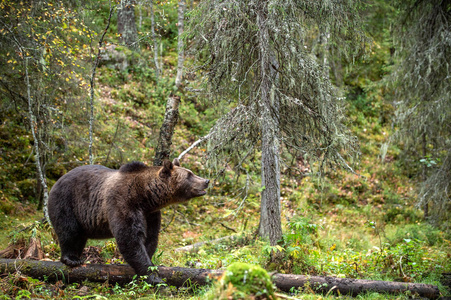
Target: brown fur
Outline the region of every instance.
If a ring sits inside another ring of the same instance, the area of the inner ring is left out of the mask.
[[[209,181],[193,174],[190,170],[181,167],[177,159],[173,163],[165,161],[163,167],[149,167],[142,163],[134,162],[123,166],[118,170],[114,170],[98,165],[82,166],[72,170],[59,179],[50,192],[48,206],[50,219],[57,235],[61,248],[61,261],[70,266],[77,266],[82,263],[81,254],[88,238],[99,239],[115,237],[120,251],[125,259],[135,270],[137,274],[144,275],[149,274],[148,267],[153,266],[151,259],[158,245],[158,238],[161,222],[161,215],[160,210],[167,205],[183,202],[195,197],[204,195]],[[158,278],[152,275],[149,281],[160,282]]]

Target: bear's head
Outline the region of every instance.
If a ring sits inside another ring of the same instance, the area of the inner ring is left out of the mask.
[[[168,161],[164,161],[163,166],[159,173],[160,178],[168,181],[169,187],[172,191],[172,203],[183,202],[193,198],[205,195],[206,193],[205,189],[208,188],[210,180],[200,177],[194,174],[191,170],[181,167],[178,159],[174,159],[173,162]]]

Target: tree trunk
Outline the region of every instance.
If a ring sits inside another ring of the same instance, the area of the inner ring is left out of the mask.
[[[135,50],[139,50],[138,43],[138,39],[137,28],[135,18],[135,0],[121,0],[118,8],[117,21],[118,32],[121,36],[120,40],[130,49]]]
[[[278,289],[288,292],[294,289],[307,289],[309,292],[343,294],[355,296],[368,291],[383,293],[398,294],[407,292],[431,299],[437,299],[440,294],[438,288],[434,285],[398,282],[377,281],[342,278],[312,276],[285,274],[277,273],[272,276],[272,280]],[[135,274],[134,270],[128,265],[112,265],[88,264],[73,268],[68,267],[60,262],[27,260],[0,259],[0,274],[20,272],[24,275],[52,282],[62,280],[68,283],[88,281],[102,283],[107,281],[111,284],[117,283],[124,284],[132,281]],[[212,278],[217,278],[223,274],[224,270],[199,269],[176,267],[158,267],[158,273],[160,277],[166,279],[167,284],[178,287],[193,285],[206,285],[210,283]]]
[[[139,10],[138,27],[139,31],[143,30],[142,29],[142,13],[143,1],[140,1],[138,2]]]
[[[31,95],[31,87],[28,72],[28,58],[25,58],[24,62],[25,64],[25,75],[27,92],[28,106],[28,111],[31,129],[34,142],[34,150],[35,152],[37,172],[42,189],[43,197],[43,211],[45,219],[50,223],[48,212],[48,205],[47,207],[48,199],[48,188],[44,171],[42,167],[40,149],[39,145],[40,143],[38,135],[36,131],[38,126],[37,125],[36,118],[33,112],[32,96]]]
[[[326,27],[321,29],[320,38],[320,47],[321,45],[320,54],[320,60],[322,64],[324,70],[324,74],[325,78],[329,79],[329,76],[330,66],[328,58],[329,52],[329,45],[330,31],[327,25]]]
[[[40,172],[36,172],[36,180],[37,180],[36,184],[36,188],[35,197],[38,204],[37,209],[38,211],[44,208],[44,189],[42,183],[42,182],[40,179]],[[45,162],[41,161],[43,160],[45,156],[42,156],[40,160],[41,167],[41,171],[44,175],[44,177],[46,173],[45,166]]]
[[[278,146],[278,142],[274,132],[275,130],[275,126],[274,122],[262,122],[262,158],[261,162],[262,174],[262,182],[261,211],[259,231],[259,235],[264,238],[269,238],[270,243],[272,246],[276,245],[282,236],[280,201],[280,172]],[[263,121],[271,121],[267,112],[263,116]]]
[[[155,74],[156,82],[158,83],[160,71],[159,69],[158,54],[158,44],[155,31],[155,20],[154,5],[153,0],[150,0],[150,5],[151,25],[151,31],[153,43],[154,57],[155,70]]]
[[[100,55],[101,49],[105,35],[110,26],[112,14],[114,10],[112,6],[110,9],[109,16],[106,27],[103,32],[101,37],[99,41],[97,54],[94,62],[92,67],[92,71],[90,81],[90,99],[89,106],[90,104],[89,125],[89,144],[88,148],[89,156],[89,164],[93,165],[94,159],[92,150],[93,148],[93,136],[94,114],[94,100],[95,92],[94,94],[95,86],[95,81],[96,69],[99,64],[101,56]]]
[[[426,159],[427,153],[427,149],[426,132],[423,132],[422,137],[422,146],[423,158]],[[426,198],[423,209],[424,209],[424,220],[428,220],[429,216],[429,208],[428,201]],[[425,182],[427,178],[427,164],[425,163],[423,163],[422,170],[422,181]]]
[[[35,120],[39,117],[40,121],[40,126],[35,128],[36,139],[35,141],[39,150],[39,162],[41,166],[41,172],[45,178],[46,170],[46,166],[48,158],[47,155],[46,147],[44,147],[44,142],[47,142],[49,145],[48,136],[48,131],[49,123],[45,116],[46,114],[39,113],[40,102],[38,102],[34,105],[38,107],[38,112],[36,113]],[[45,204],[44,193],[44,187],[40,178],[40,173],[36,172],[36,200],[38,204],[37,209],[39,211],[43,209]]]
[[[164,118],[162,125],[160,129],[160,133],[157,147],[154,160],[154,166],[161,166],[163,161],[170,158],[171,147],[172,143],[172,138],[174,131],[176,125],[178,120],[179,114],[178,108],[180,103],[180,97],[173,95],[169,95],[167,103]]]
[[[278,273],[272,276],[273,281],[280,290],[289,292],[292,287],[301,288],[309,286],[314,292],[325,294],[331,292],[335,294],[342,294],[354,296],[367,292],[373,292],[395,294],[403,293],[409,291],[413,294],[417,294],[421,297],[425,297],[431,299],[436,299],[439,297],[440,293],[437,286],[427,284],[381,281],[357,279],[314,276],[297,275],[287,274],[280,274]]]
[[[182,36],[182,35],[184,31],[184,19],[186,4],[185,5],[185,0],[180,0],[178,4],[178,48],[178,54],[177,73],[175,83],[176,86],[179,90],[181,85],[183,76],[184,53],[184,48],[183,50],[184,44]]]
[[[282,236],[280,198],[280,180],[279,147],[278,139],[279,129],[279,99],[275,92],[275,83],[277,80],[277,76],[274,71],[272,65],[277,65],[269,43],[269,36],[265,16],[265,12],[259,10],[257,20],[259,31],[259,38],[262,79],[260,88],[261,104],[262,156],[261,166],[262,174],[262,185],[261,212],[259,230],[259,235],[264,238],[268,238],[272,246],[276,245]]]
[[[172,94],[168,97],[163,123],[160,130],[159,140],[158,143],[154,160],[154,166],[158,166],[162,165],[163,160],[170,158],[171,147],[174,130],[178,120],[179,114],[178,108],[180,103],[180,97]],[[180,0],[178,7],[178,58],[177,73],[175,83],[177,90],[180,90],[183,73],[184,54],[183,53],[183,39],[181,38],[184,28],[184,22],[185,2],[184,0]]]

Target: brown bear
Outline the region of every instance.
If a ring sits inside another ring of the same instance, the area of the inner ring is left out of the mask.
[[[59,241],[61,250],[61,260],[64,264],[74,267],[83,263],[81,256],[87,239],[102,239],[115,237],[118,247],[125,260],[135,271],[139,275],[149,275],[148,281],[152,283],[162,282],[159,278],[151,274],[148,267],[153,266],[151,259],[156,250],[161,222],[161,209],[171,204],[184,202],[192,198],[205,195],[210,180],[197,176],[191,171],[180,166],[177,158],[173,162],[165,161],[162,167],[151,167],[139,162],[133,162],[122,166],[118,171],[99,165],[92,165],[77,167],[60,178],[53,187],[49,195],[48,206],[49,216]]]

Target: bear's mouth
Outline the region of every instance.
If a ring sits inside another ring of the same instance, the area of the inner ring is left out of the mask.
[[[206,194],[207,192],[204,190],[199,189],[194,192],[198,195],[196,196],[202,196]]]

